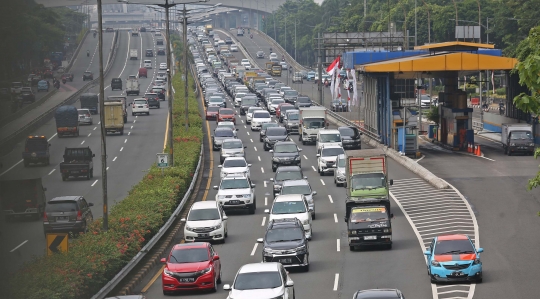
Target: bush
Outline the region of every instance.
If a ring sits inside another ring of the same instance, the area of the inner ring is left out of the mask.
[[[495,90],[495,92],[497,95],[504,96],[506,95],[506,88],[504,87],[500,88],[499,88]]]
[[[93,222],[88,233],[70,242],[69,253],[37,257],[27,263],[14,275],[9,283],[11,294],[6,298],[19,299],[51,299],[90,298],[119,272],[155,234],[163,225],[170,216],[184,195],[192,180],[199,159],[202,140],[202,119],[199,114],[198,102],[192,89],[188,98],[189,112],[189,131],[184,129],[184,113],[183,82],[179,71],[174,77],[172,81],[176,94],[173,107],[174,129],[174,166],[164,170],[163,177],[160,169],[154,164],[141,181],[130,190],[127,197],[109,210],[109,231],[102,231],[102,218]],[[188,79],[193,83],[193,78],[189,74]]]

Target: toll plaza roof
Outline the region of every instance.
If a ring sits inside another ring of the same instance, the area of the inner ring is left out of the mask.
[[[460,72],[465,73],[486,70],[512,70],[517,63],[517,59],[513,58],[488,55],[475,53],[470,52],[478,51],[478,47],[493,48],[493,45],[459,42],[446,42],[448,43],[433,44],[416,47],[416,49],[430,50],[429,54],[401,58],[360,65],[355,66],[355,69],[367,73],[396,73],[401,74],[405,73],[430,72]],[[453,53],[451,50],[458,51]]]

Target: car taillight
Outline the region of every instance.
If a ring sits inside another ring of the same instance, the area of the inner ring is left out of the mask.
[[[91,115],[90,114],[86,114],[86,117],[91,117]]]
[[[77,214],[77,216],[76,220],[78,221],[82,221],[82,212],[79,210]]]
[[[48,219],[47,214],[45,211],[43,214],[43,220],[44,222],[48,222]]]
[[[146,103],[145,108],[149,108],[148,103],[147,105]]]

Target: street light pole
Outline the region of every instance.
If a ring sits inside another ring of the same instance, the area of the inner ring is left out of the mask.
[[[98,20],[98,29],[99,33],[98,42],[99,64],[99,101],[100,107],[99,112],[100,116],[101,146],[102,187],[103,207],[103,231],[108,231],[108,205],[107,182],[107,168],[106,137],[104,108],[104,81],[103,58],[103,39],[102,16],[102,0],[97,0]]]
[[[189,116],[188,111],[189,113],[188,96],[188,61],[187,30],[187,13],[186,6],[184,3],[183,8],[183,39],[184,61],[184,81],[185,113],[185,127],[186,133],[189,129]]]
[[[294,29],[295,34],[294,32],[295,39],[294,44],[294,59],[296,62],[297,58],[297,47],[296,30],[296,20],[295,18]]]

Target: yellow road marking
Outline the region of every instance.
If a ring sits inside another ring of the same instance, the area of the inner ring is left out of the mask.
[[[162,267],[160,269],[152,278],[145,286],[141,291],[141,293],[144,293],[148,291],[148,290],[155,282],[161,275],[162,274],[165,267],[165,265],[162,265]],[[181,240],[180,243],[181,244],[185,242],[184,240]]]

